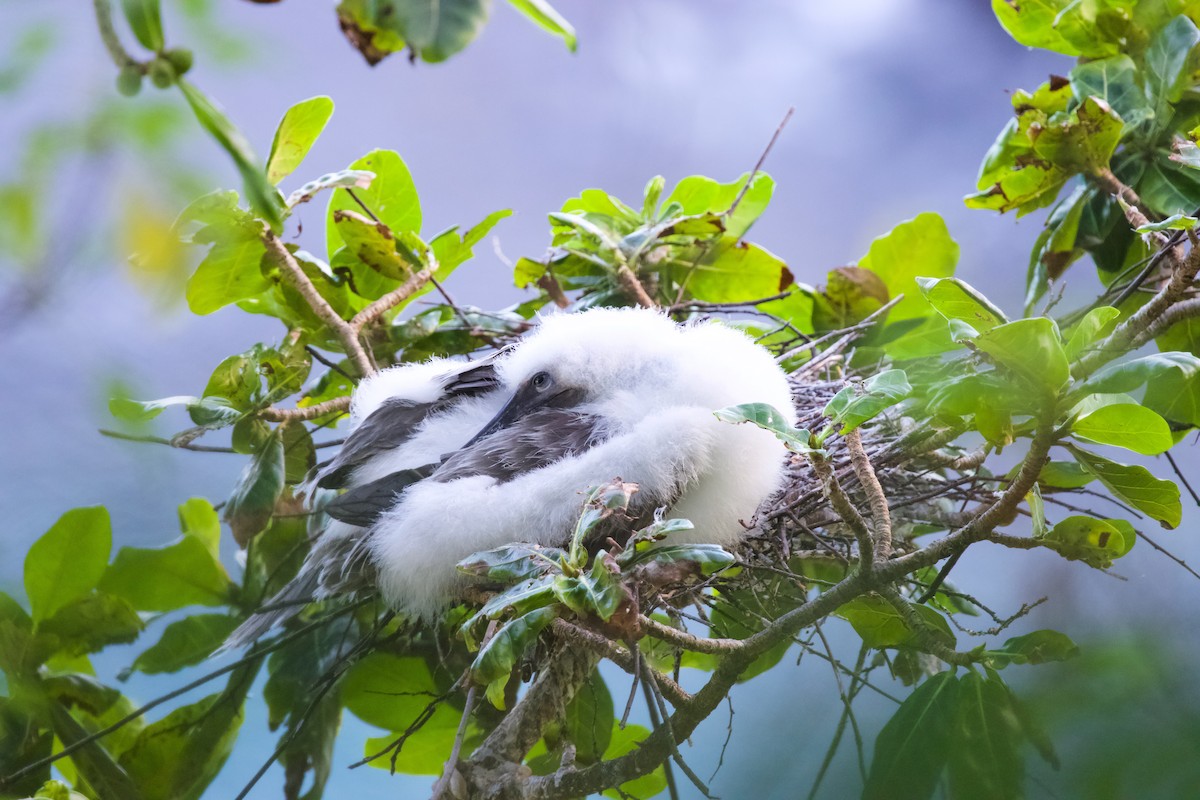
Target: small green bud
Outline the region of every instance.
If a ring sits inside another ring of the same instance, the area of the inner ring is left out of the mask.
[[[161,57],[154,60],[149,67],[149,75],[151,80],[155,86],[161,89],[166,89],[173,85],[176,79],[176,71],[173,65],[167,60]]]
[[[181,48],[177,48],[166,51],[163,55],[171,64],[174,68],[176,75],[181,76],[187,73],[193,65],[193,54],[189,49]]]
[[[121,69],[117,76],[116,83],[117,89],[119,93],[127,97],[131,97],[137,95],[141,88],[143,77],[142,69],[135,65],[129,65]]]

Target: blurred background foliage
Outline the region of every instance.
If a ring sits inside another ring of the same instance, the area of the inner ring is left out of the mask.
[[[394,57],[369,73],[327,9],[185,1],[164,3],[167,26],[195,53],[194,77],[229,108],[260,153],[267,152],[275,122],[296,99],[324,92],[339,100],[338,120],[309,159],[314,174],[341,169],[375,143],[399,150],[417,175],[432,231],[511,207],[518,213],[477,251],[471,273],[448,281],[448,288],[472,305],[495,309],[516,300],[510,264],[546,248],[544,214],[590,185],[636,200],[647,176],[664,172],[672,182],[697,171],[731,181],[748,169],[785,107],[797,106],[797,118],[768,165],[781,184],[771,213],[755,230],[755,239],[785,257],[798,282],[821,284],[830,268],[858,259],[873,236],[928,207],[943,213],[964,253],[960,274],[1009,310],[1043,299],[1042,286],[1104,234],[1053,244],[1065,258],[1027,260],[1045,211],[1014,231],[1010,222],[963,211],[958,197],[976,187],[988,206],[987,169],[977,177],[978,155],[1005,117],[1001,90],[1038,86],[1050,72],[1070,72],[1072,60],[1023,49],[1005,37],[988,8],[921,0],[873,0],[859,17],[802,3],[765,3],[730,20],[722,3],[614,3],[604,10],[560,5],[581,33],[580,52],[562,24],[553,38],[499,12],[480,39],[444,66],[413,68]],[[235,173],[177,96],[145,88],[135,102],[119,97],[90,19],[54,2],[33,8],[6,0],[0,87],[8,115],[0,174],[0,302],[6,418],[16,420],[4,469],[5,562],[0,587],[19,596],[21,555],[64,507],[103,502],[113,510],[118,544],[158,544],[176,531],[175,504],[194,494],[225,497],[240,463],[101,440],[94,431],[108,420],[101,399],[114,393],[142,398],[204,389],[213,363],[279,331],[229,309],[203,321],[181,313],[194,255],[180,248],[170,228],[186,203],[215,186],[235,185]],[[1199,653],[1189,631],[1194,582],[1145,547],[1120,563],[1128,582],[1064,566],[1051,554],[967,553],[955,581],[988,586],[990,600],[1012,607],[1047,593],[1052,601],[1032,613],[1035,625],[1079,632],[1080,659],[1023,672],[1016,689],[1041,718],[1058,748],[1062,770],[1036,769],[1030,797],[1189,797],[1199,791],[1192,755],[1200,745],[1196,691],[1185,678]],[[729,794],[753,781],[764,797],[793,797],[814,772],[840,709],[825,668],[785,661],[734,695],[737,723],[715,790]],[[1116,172],[1129,182],[1148,181],[1154,210],[1170,212],[1153,126]],[[1067,299],[1083,300],[1136,259],[1130,236],[1117,261],[1098,259],[1100,281],[1081,275],[1067,284]],[[822,795],[849,796],[860,781],[852,753],[842,750]],[[265,755],[237,752],[211,796],[230,796]],[[337,778],[345,791],[400,791],[381,772],[361,770]],[[1053,174],[1025,187],[1024,211],[1053,202],[1062,185]],[[1086,213],[1086,192],[1050,212],[1050,236]],[[471,37],[452,43],[412,39],[422,61],[441,61]],[[175,684],[144,669],[128,690],[148,698]],[[886,701],[869,697],[859,719],[874,732],[893,711]],[[696,762],[716,761],[725,736],[719,729],[698,737]],[[1194,563],[1200,550],[1183,536],[1197,521],[1191,507],[1170,547]],[[343,2],[338,12],[362,31],[377,25],[356,2]],[[799,720],[809,720],[795,740],[765,741],[761,733]],[[99,669],[128,666],[135,654],[117,648],[96,659]],[[373,46],[400,47],[386,32],[372,36]],[[356,758],[363,728],[340,761]],[[1080,55],[1069,41],[1051,44],[1067,55]],[[1117,57],[1111,52],[1083,52],[1092,61]],[[834,644],[856,641],[845,625]],[[298,241],[318,253],[309,230]]]

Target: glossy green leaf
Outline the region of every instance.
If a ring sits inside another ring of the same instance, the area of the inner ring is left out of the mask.
[[[792,451],[801,454],[821,451],[811,447],[811,435],[809,431],[792,427],[779,411],[768,404],[760,403],[748,403],[729,407],[715,411],[714,415],[721,421],[736,424],[748,422],[771,432]]]
[[[629,594],[621,585],[618,577],[609,567],[604,558],[599,557],[593,560],[592,567],[588,573],[575,576],[560,575],[550,583],[551,589],[558,600],[579,615],[598,617],[606,623],[629,598]]]
[[[1166,116],[1165,111],[1169,105],[1178,101],[1183,90],[1185,80],[1188,76],[1185,71],[1191,51],[1200,41],[1200,31],[1189,17],[1181,14],[1173,19],[1153,36],[1144,56],[1146,89],[1147,93],[1154,103],[1159,116]]]
[[[219,606],[230,602],[234,587],[223,568],[199,538],[187,536],[164,548],[151,549],[123,547],[98,584],[101,590],[125,599],[138,611],[169,611],[192,605]]]
[[[160,0],[122,0],[122,8],[126,19],[138,42],[148,50],[156,52],[161,50],[164,46],[164,36],[161,17]]]
[[[1134,127],[1154,117],[1155,113],[1140,84],[1136,66],[1128,55],[1122,54],[1077,64],[1070,73],[1070,85],[1075,98],[1080,102],[1090,96],[1103,100],[1119,115],[1127,127]]]
[[[30,547],[24,561],[24,585],[35,624],[51,618],[60,610],[88,594],[100,581],[105,572],[112,544],[111,520],[107,511],[103,506],[72,509],[62,515],[55,524]]]
[[[717,544],[686,544],[651,546],[647,543],[645,547],[639,546],[621,555],[631,554],[628,558],[618,560],[624,566],[641,566],[651,568],[673,566],[687,566],[699,577],[706,577],[726,569],[735,563],[737,558]],[[687,522],[686,530],[692,528],[691,523],[685,520],[671,520],[670,522]]]
[[[458,570],[504,584],[509,584],[543,575],[548,572],[559,570],[567,554],[562,548],[541,546],[534,544],[513,544],[474,554],[456,564]]]
[[[825,407],[822,413],[836,423],[840,423],[842,436],[872,419],[885,410],[905,399],[913,391],[903,370],[891,369],[873,375],[859,386],[846,386],[833,397]]]
[[[194,614],[173,622],[164,629],[158,641],[137,656],[130,669],[150,674],[175,672],[185,667],[200,663],[216,651],[238,625],[239,621],[236,617],[223,614]]]
[[[1022,377],[1029,383],[1047,393],[1056,393],[1069,377],[1069,367],[1056,325],[1052,320],[1040,317],[1020,320],[998,326],[980,335],[974,342],[977,349],[991,357],[994,361]]]
[[[561,38],[571,52],[575,52],[577,47],[576,33],[574,27],[545,0],[509,0],[510,4],[520,12],[540,27],[552,34]]]
[[[1097,443],[1121,447],[1146,455],[1157,455],[1171,448],[1175,442],[1169,427],[1161,416],[1144,406],[1130,403],[1104,405],[1072,422],[1072,432],[1076,437]]]
[[[224,509],[224,517],[239,544],[244,545],[268,525],[274,512],[276,502],[284,487],[286,465],[282,431],[278,428],[242,471],[232,494]]]
[[[947,762],[949,751],[954,739],[959,683],[953,674],[944,672],[928,678],[904,701],[877,736],[872,760],[863,793],[863,800],[928,800]]]
[[[977,331],[982,332],[1009,321],[1005,315],[984,296],[968,284],[956,278],[946,278],[938,279],[917,277],[917,284],[925,298],[936,311],[948,320],[956,319],[965,321]]]
[[[1119,464],[1079,448],[1067,445],[1071,452],[1083,468],[1095,476],[1117,498],[1158,520],[1167,528],[1177,527],[1181,521],[1182,511],[1178,486],[1171,481],[1155,478],[1145,467]]]
[[[893,298],[903,294],[904,298],[889,313],[889,320],[894,321],[928,316],[929,309],[917,281],[918,277],[929,279],[947,278],[953,275],[959,254],[959,246],[950,236],[944,220],[935,213],[924,213],[898,225],[887,234],[873,241],[866,256],[859,263],[859,267],[872,271],[880,277],[886,286],[889,296]]]
[[[1091,345],[1101,340],[1110,333],[1115,326],[1120,314],[1118,309],[1108,306],[1103,306],[1090,310],[1080,322],[1072,329],[1071,334],[1064,348],[1065,353],[1069,361],[1073,361],[1085,354]]]
[[[1061,632],[1046,629],[1007,639],[999,649],[987,651],[994,665],[1000,668],[1010,663],[1021,664],[1037,664],[1067,660],[1080,654],[1079,648],[1071,639]]]
[[[997,676],[985,677],[974,671],[968,671],[960,680],[956,700],[955,724],[948,773],[953,796],[975,800],[1015,800],[1023,796],[1024,778],[1024,762],[1020,748],[1023,742],[1022,726],[1013,706],[1009,690]]]
[[[333,112],[334,106],[332,99],[327,96],[316,96],[295,104],[286,111],[276,130],[266,165],[267,181],[276,185],[295,170],[302,162],[325,127]]]
[[[543,607],[527,613],[509,622],[498,629],[490,640],[480,649],[471,668],[473,678],[478,684],[485,685],[508,676],[523,655],[536,641],[540,632],[558,615],[553,607]]]

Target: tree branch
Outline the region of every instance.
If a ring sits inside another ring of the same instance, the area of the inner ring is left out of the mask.
[[[861,486],[866,493],[871,508],[874,527],[874,554],[877,560],[885,560],[890,557],[892,548],[892,527],[888,502],[878,478],[863,447],[860,430],[856,428],[848,433],[845,439],[852,466]]]

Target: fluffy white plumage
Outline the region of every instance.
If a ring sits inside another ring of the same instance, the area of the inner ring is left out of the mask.
[[[430,618],[449,602],[464,579],[453,566],[471,553],[517,541],[562,545],[580,511],[586,488],[617,478],[637,483],[649,497],[678,498],[667,515],[691,519],[696,528],[685,535],[692,542],[736,544],[760,503],[778,489],[783,478],[785,448],[769,433],[752,426],[721,423],[712,412],[738,403],[768,402],[794,423],[793,405],[785,376],[767,352],[738,331],[712,322],[680,327],[658,312],[636,309],[596,309],[578,314],[550,316],[512,351],[495,362],[501,388],[463,401],[426,418],[407,442],[368,461],[352,474],[354,487],[398,471],[436,462],[468,443],[531,378],[545,371],[561,384],[582,388],[582,399],[573,409],[599,418],[605,438],[588,449],[504,481],[484,474],[443,481],[426,479],[409,486],[376,521],[364,541],[377,572],[379,589],[390,605],[405,612]],[[389,369],[361,383],[354,396],[350,421],[357,426],[388,401],[436,402],[447,375],[463,369],[462,362],[439,360]],[[362,530],[339,524],[331,536],[362,536]]]

